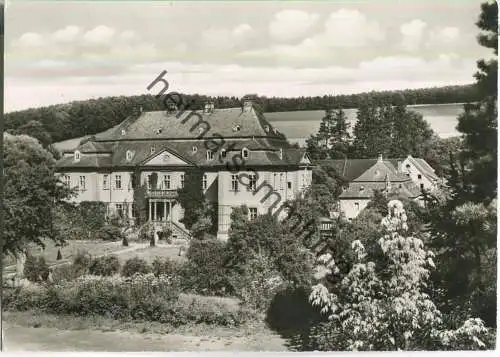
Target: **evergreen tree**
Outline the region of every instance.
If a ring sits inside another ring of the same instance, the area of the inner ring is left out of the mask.
[[[345,112],[341,109],[334,110],[330,109],[326,109],[325,115],[322,119],[318,133],[316,135],[312,135],[306,142],[308,152],[312,157],[313,159],[338,158],[345,158],[349,148],[350,135],[348,132],[349,125],[347,122]]]

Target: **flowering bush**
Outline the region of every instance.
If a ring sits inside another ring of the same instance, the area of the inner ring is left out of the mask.
[[[326,288],[327,283],[319,283],[313,287],[310,298],[313,305],[320,306],[323,313],[328,315],[329,321],[314,328],[311,335],[315,348],[325,350],[410,350],[433,349],[482,349],[486,347],[484,342],[487,331],[480,319],[469,319],[457,330],[448,330],[444,328],[441,313],[430,298],[424,291],[429,274],[429,269],[434,267],[432,252],[425,250],[421,240],[414,237],[405,237],[404,233],[407,229],[407,218],[403,208],[398,202],[390,201],[389,206],[389,215],[381,221],[386,233],[378,242],[384,255],[383,268],[378,267],[374,262],[368,261],[364,246],[357,240],[353,242],[351,248],[355,255],[355,263],[347,274],[341,278],[335,287]],[[339,274],[339,269],[329,253],[318,258],[318,272],[323,272],[323,277]]]

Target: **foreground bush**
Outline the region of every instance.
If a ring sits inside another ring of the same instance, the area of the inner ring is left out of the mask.
[[[208,295],[226,295],[233,294],[234,290],[228,278],[228,273],[225,267],[227,252],[226,247],[226,243],[215,239],[208,240],[192,240],[186,255],[188,260],[183,270],[183,285],[187,291]]]
[[[174,276],[178,276],[182,274],[183,263],[180,263],[167,258],[163,259],[157,256],[152,263],[152,271],[155,276],[166,275]]]
[[[140,274],[147,274],[151,272],[151,266],[143,259],[137,257],[133,257],[135,258],[128,259],[123,266],[122,270],[121,275],[125,277],[130,277],[137,273]]]
[[[98,239],[106,241],[118,241],[123,239],[123,235],[121,229],[118,227],[114,225],[109,224],[100,228],[95,234],[96,239]]]
[[[176,326],[189,323],[203,323],[230,326],[238,325],[244,322],[250,317],[249,312],[241,308],[237,300],[228,298],[210,297],[191,295],[180,295],[180,288],[178,279],[163,275],[156,277],[152,274],[138,274],[128,278],[116,276],[112,277],[88,276],[81,277],[74,281],[68,281],[57,284],[39,285],[28,286],[17,289],[4,298],[4,308],[18,310],[39,309],[46,312],[58,314],[70,314],[84,316],[99,315],[117,319],[129,319],[155,321],[163,323],[169,323]]]
[[[32,282],[39,282],[46,281],[49,276],[49,268],[43,256],[36,257],[28,253],[25,263],[24,268],[23,274],[24,273],[25,278]]]
[[[90,274],[94,275],[109,276],[116,274],[120,271],[120,263],[118,257],[113,255],[104,256],[93,259],[90,264],[89,269]]]

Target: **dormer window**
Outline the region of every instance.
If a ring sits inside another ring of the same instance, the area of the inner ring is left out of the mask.
[[[76,161],[80,161],[81,155],[81,154],[78,150],[74,152],[74,160]]]
[[[209,161],[213,160],[214,156],[214,152],[210,150],[207,150],[206,155],[207,160]]]
[[[364,186],[361,186],[360,188],[360,192],[363,192],[364,190]]]
[[[155,151],[155,146],[151,146],[150,148],[150,152],[152,155]]]
[[[266,125],[265,128],[265,130],[268,134],[270,130],[270,126]]]
[[[247,148],[243,148],[242,151],[242,156],[245,160],[246,159],[249,157],[249,150]]]
[[[127,150],[126,155],[126,160],[129,161],[132,159],[132,152],[129,150]]]
[[[241,128],[240,125],[237,125],[233,127],[233,132],[237,132],[240,131]]]
[[[157,128],[159,129],[156,129],[155,133],[158,135],[161,134],[163,129],[161,128]]]
[[[126,130],[124,129],[121,130],[121,135],[124,136],[122,135],[126,135]]]
[[[192,147],[192,152],[195,153],[197,152],[197,147],[195,146]]]

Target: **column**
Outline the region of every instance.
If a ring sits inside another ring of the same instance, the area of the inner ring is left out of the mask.
[[[149,204],[149,221],[153,220],[152,219],[152,203],[150,199]]]
[[[154,204],[153,219],[155,222],[157,219],[157,202],[155,199]]]
[[[169,220],[171,224],[172,221],[172,201],[169,201]]]
[[[163,210],[164,208],[163,220],[166,221],[167,219],[167,208],[166,210],[167,205],[167,201],[165,200],[163,200]]]

